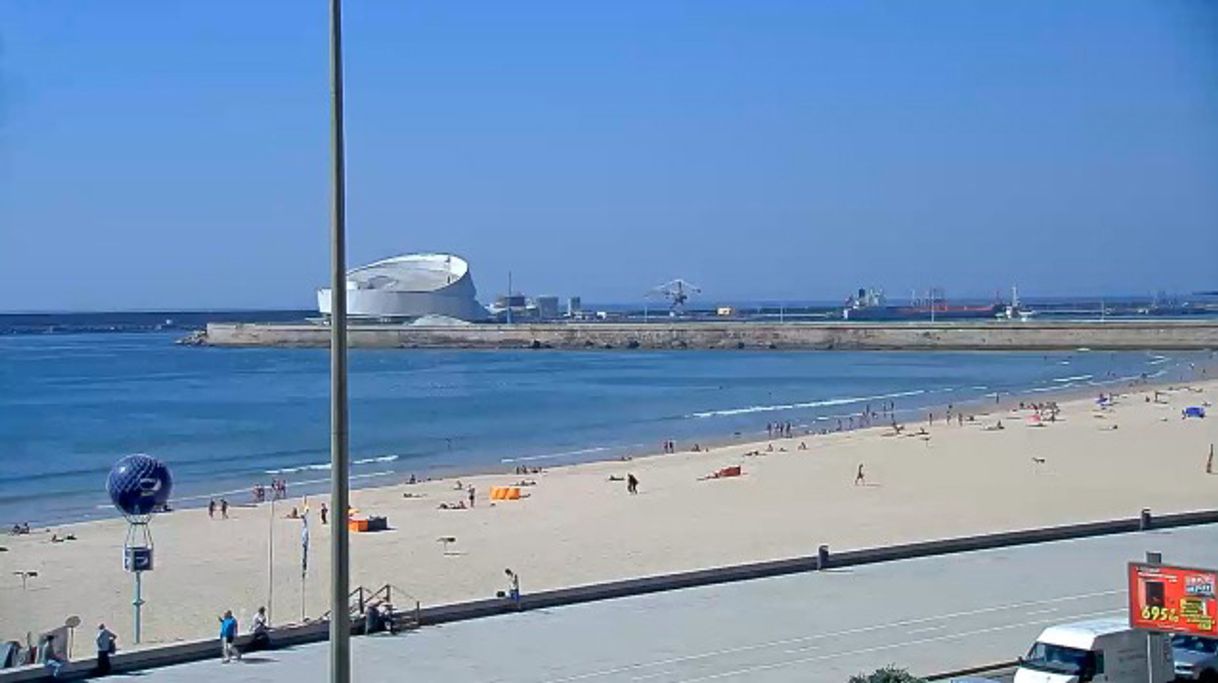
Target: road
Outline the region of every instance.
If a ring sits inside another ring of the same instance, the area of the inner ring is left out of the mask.
[[[1049,624],[1123,614],[1125,562],[1142,559],[1147,550],[1162,551],[1166,562],[1198,566],[1218,566],[1218,525],[1079,540],[889,563],[655,594],[443,625],[396,636],[353,638],[354,679],[361,681],[405,679],[422,681],[540,683],[697,683],[711,681],[844,681],[851,675],[893,663],[922,675],[1012,659],[1023,653],[1042,628]],[[321,681],[327,676],[328,652],[325,643],[250,656],[240,665],[209,661],[160,669],[139,676],[154,681]]]

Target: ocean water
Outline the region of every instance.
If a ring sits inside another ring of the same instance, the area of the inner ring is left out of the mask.
[[[355,350],[350,359],[352,477],[354,486],[393,483],[413,474],[422,477],[511,468],[515,465],[546,466],[658,450],[661,439],[675,439],[685,447],[692,441],[764,433],[767,421],[788,421],[817,428],[890,399],[913,417],[933,405],[992,402],[995,390],[1004,394],[1089,389],[1144,376],[1173,378],[1205,355],[1166,353],[1055,353],[652,351],[453,351]],[[217,349],[174,346],[174,332],[0,336],[0,524],[27,520],[44,523],[115,515],[104,494],[105,475],[116,458],[143,451],[167,460],[174,473],[176,506],[198,505],[217,493],[243,502],[252,484],[286,477],[294,493],[324,490],[328,473],[328,351],[301,349]]]

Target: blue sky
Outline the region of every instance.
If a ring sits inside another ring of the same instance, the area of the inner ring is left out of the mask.
[[[411,250],[453,251],[469,258],[483,300],[503,290],[509,268],[521,290],[604,301],[637,300],[651,286],[680,275],[703,286],[707,299],[837,299],[866,284],[902,293],[938,284],[957,296],[984,295],[1016,283],[1027,294],[1189,291],[1218,285],[1218,3],[1114,0],[953,2],[767,1],[468,2],[347,0],[349,250],[352,264]],[[0,6],[0,310],[308,306],[327,269],[328,105],[326,3],[322,0],[100,1],[5,0]]]

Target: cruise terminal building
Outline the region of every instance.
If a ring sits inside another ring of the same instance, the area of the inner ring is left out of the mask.
[[[487,310],[476,301],[476,291],[467,262],[459,256],[448,254],[419,253],[395,256],[353,269],[347,272],[346,287],[348,315],[353,319],[387,322],[409,322],[428,316],[441,316],[467,322],[486,320]],[[325,317],[331,315],[331,291],[328,287],[317,290],[318,311]]]

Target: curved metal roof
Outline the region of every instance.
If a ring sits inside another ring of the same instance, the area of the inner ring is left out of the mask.
[[[469,273],[468,263],[461,257],[449,254],[421,253],[401,255],[385,259],[347,271],[348,288],[412,292],[435,292],[457,283]]]

